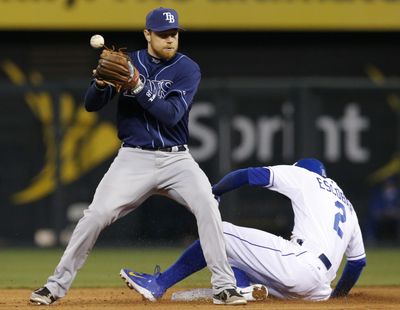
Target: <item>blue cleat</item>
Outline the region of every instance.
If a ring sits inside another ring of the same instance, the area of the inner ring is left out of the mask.
[[[157,265],[155,269],[154,275],[147,274],[143,273],[139,273],[129,269],[121,269],[120,274],[121,278],[125,281],[128,287],[135,290],[142,295],[144,299],[154,302],[162,298],[166,290],[166,289],[161,286],[157,283],[157,279],[160,274],[160,267]]]

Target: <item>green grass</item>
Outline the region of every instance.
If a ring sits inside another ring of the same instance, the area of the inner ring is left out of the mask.
[[[79,272],[72,287],[116,287],[124,285],[118,274],[121,268],[128,267],[138,271],[152,273],[155,265],[158,264],[164,269],[174,262],[183,250],[179,248],[95,248],[90,255],[85,265]],[[28,249],[12,249],[2,248],[0,252],[0,288],[35,288],[43,285],[50,274],[52,274],[63,252],[62,250]],[[358,282],[358,286],[389,285],[400,285],[400,249],[367,249],[367,266]],[[177,285],[184,287],[208,287],[210,282],[210,272],[205,268]]]
[[[367,249],[367,265],[364,270],[359,280],[358,285],[361,286],[396,285],[400,285],[400,249],[395,248],[391,249]],[[341,269],[339,274],[339,271],[337,275],[341,274]]]
[[[119,276],[120,269],[127,267],[141,272],[152,273],[156,264],[160,265],[162,269],[166,268],[176,260],[182,252],[183,248],[95,248],[89,256],[85,264],[78,273],[72,287],[117,287],[123,285],[123,283]],[[52,274],[63,253],[61,249],[3,249],[0,249],[0,288],[34,288],[42,286],[46,281],[48,276]],[[209,285],[211,275],[206,268],[178,284],[180,286],[201,287],[205,287]]]

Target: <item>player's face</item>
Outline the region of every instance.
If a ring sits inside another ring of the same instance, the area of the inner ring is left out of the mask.
[[[179,33],[177,29],[166,30],[168,31],[159,32],[155,32],[147,30],[144,30],[144,34],[148,43],[148,50],[149,54],[155,57],[167,60],[171,59],[176,53],[178,49]]]

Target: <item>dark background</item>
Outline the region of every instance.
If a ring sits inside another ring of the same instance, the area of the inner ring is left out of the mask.
[[[343,77],[365,77],[367,65],[376,65],[388,76],[397,76],[400,64],[398,60],[400,45],[400,32],[244,32],[193,32],[185,31],[180,34],[180,51],[187,54],[200,64],[204,78],[219,77],[293,77],[316,76]],[[48,78],[65,79],[90,76],[90,67],[96,65],[98,52],[89,46],[89,40],[93,32],[76,31],[72,32],[44,32],[2,31],[0,35],[2,46],[1,56],[18,58],[27,69],[39,69]],[[98,30],[106,39],[106,45],[131,49],[145,48],[145,41],[142,32],[113,32]]]
[[[341,185],[358,212],[363,229],[367,219],[370,195],[375,185],[366,181],[370,174],[390,161],[398,150],[398,116],[396,107],[388,103],[388,96],[400,96],[398,78],[400,71],[400,32],[191,32],[187,31],[180,34],[180,51],[187,54],[201,66],[203,80],[196,101],[208,100],[216,109],[213,118],[201,120],[218,134],[219,146],[227,141],[218,127],[223,117],[229,124],[236,115],[244,115],[255,122],[260,115],[272,116],[281,113],[283,102],[290,101],[295,109],[295,132],[294,151],[288,156],[283,156],[279,133],[275,142],[273,157],[264,163],[254,155],[241,162],[221,162],[218,155],[230,153],[220,148],[213,157],[200,163],[213,184],[228,171],[242,167],[291,163],[301,156],[317,156],[326,163],[329,175]],[[3,109],[0,118],[0,151],[1,155],[0,194],[0,245],[34,244],[34,232],[42,228],[51,228],[59,231],[70,225],[64,215],[71,204],[78,202],[90,202],[96,187],[112,160],[108,159],[71,184],[60,186],[56,191],[37,201],[19,206],[10,201],[10,196],[28,185],[44,164],[45,156],[41,125],[26,104],[26,93],[30,91],[50,91],[56,97],[67,90],[74,95],[77,104],[81,103],[86,88],[91,78],[91,70],[96,67],[99,51],[88,46],[92,32],[75,31],[61,32],[2,31],[0,35],[0,63],[10,60],[26,72],[41,72],[44,81],[38,86],[27,84],[20,87],[11,81],[2,69],[0,73],[0,93]],[[193,216],[183,207],[165,198],[153,197],[140,208],[104,231],[98,243],[118,245],[129,244],[177,244],[195,238],[197,229]],[[261,189],[245,188],[226,196],[221,205],[222,217],[237,224],[255,227],[289,237],[292,223],[292,215],[288,201],[277,194]],[[323,154],[323,138],[311,126],[320,113],[338,119],[349,102],[357,102],[370,121],[369,131],[362,133],[362,145],[368,145],[371,152],[368,162],[356,163],[343,156],[332,162]],[[114,32],[98,30],[106,38],[106,45],[131,49],[145,48],[145,40],[140,32]],[[115,110],[112,105],[99,113],[100,119],[114,122]],[[241,140],[239,133],[231,128],[232,145]],[[193,139],[191,143],[194,147],[199,141]]]

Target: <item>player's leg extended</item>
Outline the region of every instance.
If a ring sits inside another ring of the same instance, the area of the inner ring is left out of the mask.
[[[166,158],[165,162],[169,162],[165,167],[160,175],[162,180],[161,185],[161,190],[167,190],[169,196],[179,202],[188,207],[196,217],[201,246],[208,267],[212,274],[211,282],[213,286],[214,294],[218,293],[225,289],[236,287],[235,279],[231,268],[228,263],[225,246],[225,242],[223,238],[221,216],[218,208],[218,204],[213,195],[211,190],[211,186],[207,177],[192,158],[190,154],[182,152],[179,157],[177,157],[174,165],[170,164],[170,159]]]
[[[171,287],[197,271],[201,270],[207,266],[199,240],[197,240],[184,250],[184,251],[174,264],[169,267],[163,272],[160,275],[157,279],[158,284],[162,286],[165,290]],[[235,267],[232,268],[238,287],[246,287],[251,285],[250,281],[245,273],[239,269]]]
[[[207,266],[199,240],[195,240],[191,245],[186,248],[178,259],[170,266],[166,270],[159,274],[156,280],[158,285],[165,291],[177,283],[183,280],[194,273],[201,270]],[[239,269],[235,267],[232,268],[238,287],[246,287],[251,285],[249,279],[245,273]]]
[[[168,288],[172,287],[175,284],[192,274],[206,267],[206,264],[199,241],[197,240],[184,251],[177,261],[161,273],[157,265],[154,275],[140,272],[125,268],[121,270],[120,274],[122,279],[127,283],[128,287],[135,290],[139,293],[146,299],[151,301],[155,301],[162,298]]]
[[[155,301],[162,298],[166,291],[175,284],[181,281],[192,274],[202,269],[207,266],[199,240],[197,240],[187,247],[178,259],[162,273],[158,271],[154,274],[141,273],[130,269],[121,269],[121,276],[125,281],[129,287],[136,290],[145,298],[151,301]],[[247,301],[252,301],[265,300],[268,295],[268,289],[264,286],[260,284],[252,284],[249,279],[246,273],[236,267],[232,267],[238,287]],[[187,296],[180,300],[187,301],[201,299],[212,299],[212,293],[209,289],[205,289],[201,293],[197,292],[195,295],[190,295],[191,291],[181,292],[185,294],[189,293],[190,298]],[[183,297],[174,296],[179,300]]]
[[[93,201],[75,228],[68,245],[53,275],[49,277],[48,281],[45,286],[48,288],[54,297],[59,298],[63,297],[71,285],[75,277],[77,272],[82,266],[102,230],[119,218],[131,211],[147,198],[154,185],[152,180],[154,175],[152,159],[145,156],[135,154],[133,149],[122,148],[118,155],[101,181],[95,193]]]

